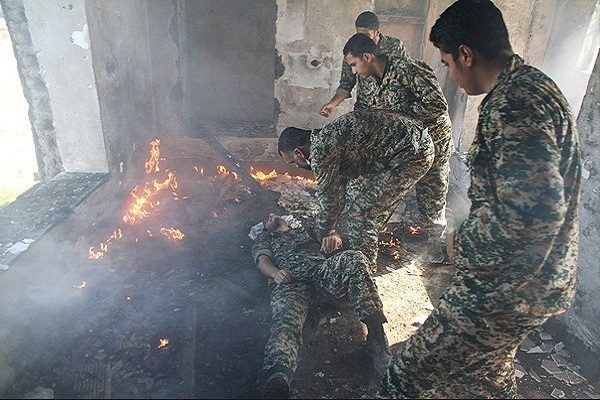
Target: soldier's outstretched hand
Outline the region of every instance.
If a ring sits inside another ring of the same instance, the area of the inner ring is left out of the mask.
[[[329,235],[324,237],[322,241],[321,251],[325,253],[326,254],[330,253],[342,247],[342,239],[335,231]]]

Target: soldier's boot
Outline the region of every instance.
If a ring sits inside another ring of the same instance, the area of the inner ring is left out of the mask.
[[[392,357],[391,352],[389,348],[388,341],[382,324],[378,326],[373,328],[369,327],[369,331],[367,337],[367,341],[365,349],[367,353],[373,360],[374,367],[379,375],[383,376],[389,367]]]
[[[445,244],[441,239],[435,238],[428,238],[428,262],[435,264],[439,264],[443,263],[446,259],[444,248]]]
[[[276,368],[271,369],[274,370],[268,377],[263,390],[263,398],[270,399],[289,399],[291,394],[292,386],[292,377],[293,373],[290,369],[287,373],[281,370],[289,370],[286,368]]]

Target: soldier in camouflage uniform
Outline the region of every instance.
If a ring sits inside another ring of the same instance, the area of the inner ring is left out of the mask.
[[[470,198],[472,203],[468,217],[448,239],[448,251],[459,270],[429,317],[394,359],[383,381],[382,396],[416,398],[424,396],[516,398],[516,381],[513,361],[518,347],[533,329],[569,308],[575,298],[578,245],[578,209],[581,175],[581,160],[575,120],[569,105],[557,85],[541,71],[524,63],[523,59],[512,51],[502,13],[488,0],[458,0],[443,13],[432,28],[430,39],[440,50],[442,61],[448,68],[449,75],[470,95],[487,94],[481,104],[476,136],[469,152],[468,162],[471,170]]]
[[[298,353],[301,344],[303,327],[311,299],[317,290],[336,298],[347,296],[353,304],[357,316],[368,328],[366,352],[373,358],[375,368],[381,374],[385,373],[391,357],[383,326],[387,320],[383,312],[383,306],[377,291],[377,286],[368,273],[368,262],[362,253],[351,250],[341,251],[327,258],[319,252],[320,244],[301,226],[293,229],[280,217],[271,213],[263,222],[265,230],[257,237],[252,249],[252,255],[257,266],[265,276],[270,277],[272,322],[271,331],[265,350],[264,369],[268,377],[264,396],[278,398],[289,397],[292,378],[297,367]]]
[[[426,129],[418,121],[386,110],[360,110],[345,114],[323,127],[312,131],[291,127],[286,128],[280,135],[278,149],[280,154],[285,160],[302,168],[313,170],[317,183],[317,196],[320,208],[315,223],[315,231],[322,244],[322,249],[326,254],[342,247],[342,239],[336,229],[343,210],[346,221],[349,248],[362,251],[370,262],[373,270],[377,268],[378,235],[380,230],[408,191],[430,169],[434,156],[434,147]]]
[[[448,112],[448,106],[438,80],[433,71],[426,63],[408,56],[397,58],[383,54],[366,35],[357,33],[348,40],[343,51],[346,62],[354,72],[363,78],[371,78],[372,93],[366,104],[367,108],[385,109],[400,113],[420,121],[427,127],[435,145],[435,158],[431,168],[415,186],[419,210],[423,218],[423,229],[429,234],[431,247],[430,261],[439,263],[444,260],[442,239],[447,225],[445,212],[450,170],[449,161],[454,151],[451,122]]]
[[[356,101],[353,109],[358,110],[367,108],[371,97],[373,96],[374,80],[373,76],[364,78],[355,75],[345,59],[342,64],[342,70],[339,85],[333,98],[321,108],[320,114],[325,117],[329,117],[334,111],[336,107],[346,99],[351,97],[351,93],[358,81],[358,86],[356,92]],[[400,40],[394,37],[383,35],[380,30],[379,20],[375,13],[368,11],[364,11],[358,16],[355,22],[356,32],[365,34],[370,38],[381,52],[397,58],[402,58],[408,55],[406,49]]]

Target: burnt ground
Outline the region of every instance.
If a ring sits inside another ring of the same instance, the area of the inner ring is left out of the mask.
[[[216,172],[216,161],[207,162],[204,176],[195,169],[203,160],[180,159],[162,167],[175,170],[179,187],[160,192],[160,203],[145,217],[128,226],[121,219],[131,199],[128,189],[110,180],[74,209],[70,215],[34,242],[6,271],[0,271],[1,304],[0,398],[257,398],[261,396],[263,351],[269,328],[267,279],[255,268],[251,259],[249,229],[269,212],[289,213],[281,204],[304,204],[311,197],[301,190],[286,192],[287,202],[281,202],[280,194]],[[376,395],[379,380],[363,347],[365,337],[361,324],[353,319],[348,303],[318,301],[307,319],[293,398],[370,398]],[[452,265],[431,266],[424,261],[420,245],[423,239],[408,232],[409,223],[401,218],[391,225],[402,244],[394,249],[382,247],[381,270],[375,275],[389,321],[386,327],[392,347],[397,350],[426,317],[453,273]],[[556,377],[569,379],[569,374],[549,373],[540,365],[560,351],[566,362],[557,368],[586,375],[580,361],[568,353],[573,342],[555,335],[550,339],[545,331],[532,334],[529,351],[539,345],[541,352],[518,351],[518,361],[525,369],[518,388],[522,398],[548,398],[556,388],[562,390],[567,398],[598,398],[592,373],[586,381],[568,384]],[[186,236],[177,242],[160,233],[160,228],[178,228]],[[101,243],[109,245],[102,259],[88,259],[88,248],[98,251]],[[144,178],[138,184],[165,177],[162,172]],[[116,228],[121,228],[121,237],[108,240]],[[169,341],[161,348],[161,339]]]

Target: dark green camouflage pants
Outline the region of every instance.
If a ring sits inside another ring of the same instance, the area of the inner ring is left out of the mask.
[[[450,171],[449,161],[454,151],[454,145],[452,137],[450,124],[447,128],[448,135],[443,137],[434,143],[435,149],[435,157],[431,167],[427,172],[415,185],[418,208],[420,213],[423,218],[423,229],[430,237],[437,238],[441,238],[445,231],[447,224],[445,213]]]
[[[434,157],[434,145],[429,136],[425,135],[417,151],[408,151],[395,157],[387,168],[375,174],[365,175],[351,181],[346,185],[346,198],[347,204],[344,217],[346,224],[344,235],[347,235],[348,244],[350,248],[362,251],[370,262],[372,269],[376,268],[379,232],[408,192],[427,172],[431,167]]]
[[[514,293],[514,285],[510,283],[492,285],[474,277],[467,272],[459,272],[441,298],[439,303],[426,321],[404,345],[402,351],[395,356],[382,382],[381,398],[513,398],[517,395],[513,361],[518,347],[533,329],[541,325],[548,319],[549,315],[534,315],[530,312],[523,312],[526,308]]]
[[[264,369],[269,370],[277,364],[295,371],[297,367],[298,354],[302,339],[302,332],[304,323],[314,291],[319,290],[330,296],[340,298],[347,295],[353,306],[357,316],[361,320],[376,313],[381,313],[383,306],[375,282],[371,279],[368,269],[368,262],[361,252],[348,250],[333,255],[318,266],[304,264],[302,267],[287,271],[297,278],[288,284],[278,285],[270,281],[272,287],[271,300],[272,323],[269,338],[265,350]]]

